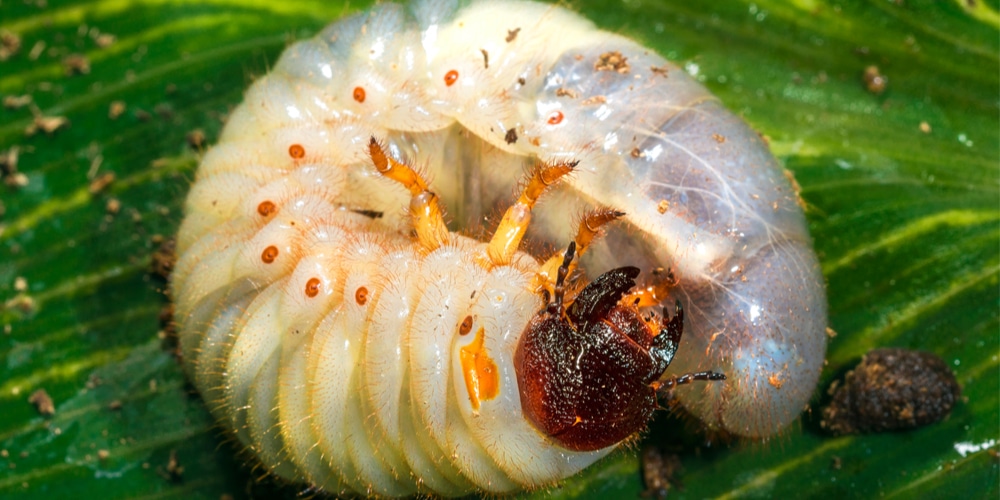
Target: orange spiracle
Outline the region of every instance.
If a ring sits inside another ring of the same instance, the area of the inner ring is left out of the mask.
[[[359,103],[363,103],[366,97],[366,93],[363,87],[358,86],[354,88],[353,93],[353,99]]]
[[[355,300],[358,305],[364,305],[367,301],[368,296],[368,292],[367,288],[362,286],[357,289],[355,293]]]
[[[261,255],[261,259],[264,263],[269,264],[274,262],[278,255],[279,251],[277,247],[272,245],[265,248]]]
[[[473,320],[472,316],[466,316],[460,326],[459,331],[459,335],[466,335],[471,332],[473,324]]]
[[[257,210],[258,214],[264,217],[266,217],[276,212],[277,208],[275,204],[271,201],[267,200],[262,202],[258,205]]]
[[[459,74],[456,70],[450,70],[445,74],[444,80],[447,86],[451,86],[458,80]]]
[[[320,288],[321,281],[317,278],[314,277],[309,279],[306,284],[305,289],[305,293],[307,297],[312,298],[318,295]]]
[[[302,159],[305,155],[305,150],[303,146],[299,144],[292,144],[288,150],[290,156],[295,159]]]

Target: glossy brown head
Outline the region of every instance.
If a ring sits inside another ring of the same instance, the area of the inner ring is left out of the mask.
[[[667,385],[657,382],[669,365],[679,345],[683,327],[683,312],[678,301],[675,316],[669,320],[665,309],[662,319],[643,320],[637,307],[622,303],[622,298],[635,284],[639,269],[630,266],[609,271],[588,284],[569,307],[563,308],[562,283],[574,248],[571,244],[561,269],[554,299],[530,321],[522,335],[514,358],[523,412],[536,427],[566,449],[581,451],[596,450],[615,444],[644,429],[657,405],[657,388],[689,381],[674,378]],[[697,374],[697,380],[718,380],[724,377],[718,373]]]

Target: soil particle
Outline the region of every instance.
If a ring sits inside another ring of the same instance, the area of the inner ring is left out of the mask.
[[[888,82],[888,78],[882,74],[877,66],[872,65],[865,68],[863,75],[863,80],[868,91],[873,94],[878,95],[882,94],[886,89]]]
[[[157,250],[152,254],[151,273],[164,279],[168,280],[176,260],[175,249],[175,241],[172,239],[167,239],[161,243]]]
[[[630,67],[627,61],[627,58],[617,51],[610,51],[600,55],[594,66],[595,71],[614,71],[621,74],[629,73]]]
[[[38,389],[29,396],[28,401],[30,404],[34,405],[39,414],[46,416],[51,416],[55,414],[55,409],[54,402],[45,389]]]
[[[665,499],[672,488],[683,488],[676,476],[682,468],[680,459],[678,455],[664,453],[655,447],[650,446],[644,449],[641,458],[642,471],[644,484],[646,488],[642,493],[643,498]]]
[[[828,392],[834,397],[829,406],[823,409],[821,426],[836,435],[907,430],[935,423],[947,417],[960,395],[960,388],[953,373],[942,359],[932,353],[895,348],[883,348],[870,351],[855,369],[847,373],[843,383],[834,382]]]
[[[110,185],[115,181],[115,174],[112,172],[107,172],[91,181],[88,187],[89,194],[98,194],[105,190]]]
[[[111,103],[109,107],[108,117],[114,121],[126,111],[126,105],[123,101],[117,100]]]
[[[515,128],[510,128],[512,129],[507,130],[505,134],[505,142],[508,144],[513,144],[517,142],[518,137],[517,132]]]
[[[194,129],[186,134],[186,142],[190,148],[196,151],[200,151],[204,147],[206,139],[205,132],[201,129]]]
[[[5,61],[20,51],[21,45],[21,37],[15,33],[5,30],[0,30],[0,61]]]
[[[36,113],[32,123],[27,126],[25,130],[25,135],[30,137],[41,131],[49,135],[51,135],[58,130],[69,125],[69,120],[63,116],[45,116],[40,113]]]
[[[90,73],[91,68],[89,59],[85,56],[81,54],[70,54],[63,59],[62,62],[66,76],[85,75]]]
[[[3,105],[5,108],[14,110],[19,109],[32,103],[33,99],[31,94],[24,94],[22,95],[6,95],[3,99]]]

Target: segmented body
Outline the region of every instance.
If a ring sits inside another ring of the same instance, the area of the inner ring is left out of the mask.
[[[679,401],[710,425],[748,436],[769,436],[797,417],[813,390],[825,352],[825,296],[796,194],[758,136],[681,70],[627,38],[595,30],[589,22],[559,7],[521,2],[483,2],[460,8],[454,2],[429,0],[405,6],[386,4],[334,24],[315,37],[289,47],[271,73],[256,81],[230,117],[219,143],[205,155],[188,198],[172,286],[186,368],[211,409],[275,474],[335,491],[404,495],[423,490],[452,496],[475,490],[502,492],[545,485],[575,473],[612,449],[575,453],[554,445],[523,419],[512,358],[521,329],[546,301],[531,284],[540,264],[527,254],[518,254],[509,265],[486,269],[476,259],[485,244],[456,234],[441,248],[425,253],[411,235],[410,194],[375,171],[365,147],[372,136],[385,138],[391,155],[426,165],[434,189],[458,226],[480,228],[509,203],[516,182],[530,163],[579,160],[579,169],[543,202],[525,237],[538,247],[563,247],[582,208],[601,204],[625,211],[627,220],[594,245],[583,267],[597,271],[618,265],[671,269],[678,283],[670,294],[685,303],[687,335],[671,371],[717,370],[729,376],[725,383],[676,388]],[[474,398],[462,370],[462,353],[488,352],[498,382]]]

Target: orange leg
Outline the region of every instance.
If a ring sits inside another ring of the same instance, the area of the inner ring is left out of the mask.
[[[599,208],[586,213],[581,219],[574,243],[577,257],[582,256],[594,239],[599,236],[601,227],[625,215],[625,213],[608,208]],[[541,266],[536,279],[536,287],[553,293],[556,282],[557,272],[563,264],[564,256],[561,252],[552,256]],[[572,272],[575,268],[579,260],[578,258],[566,263],[567,271]]]
[[[494,266],[509,264],[517,250],[531,219],[531,211],[537,200],[545,190],[563,176],[572,171],[577,163],[562,163],[540,167],[535,170],[517,201],[507,210],[488,245],[487,252],[490,263]]]
[[[420,244],[426,251],[430,252],[447,243],[449,239],[449,232],[445,223],[437,195],[430,191],[426,181],[408,165],[401,163],[386,155],[383,148],[373,136],[369,144],[369,151],[373,162],[376,168],[382,175],[399,183],[409,190],[412,195],[410,206],[410,210],[414,225]]]
[[[626,213],[608,208],[598,208],[585,214],[581,220],[575,240],[578,255],[582,255],[586,250],[594,239],[600,235],[600,228],[605,225],[624,216]]]

